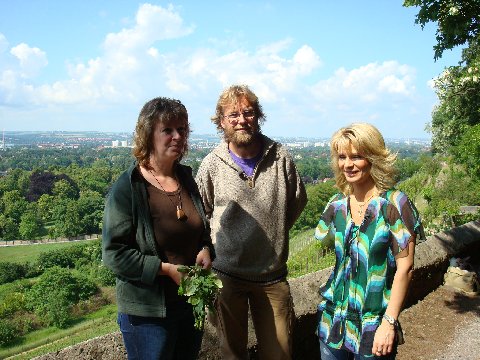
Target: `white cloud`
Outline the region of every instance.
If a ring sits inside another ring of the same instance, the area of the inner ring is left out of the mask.
[[[48,63],[47,57],[44,51],[36,47],[31,47],[25,43],[21,43],[10,50],[10,53],[14,56],[19,60],[20,70],[20,75],[24,78],[31,78],[36,76]]]
[[[323,99],[342,98],[350,100],[367,102],[378,101],[384,98],[385,94],[395,94],[404,97],[411,96],[415,91],[414,81],[415,75],[415,70],[409,66],[402,65],[395,61],[387,61],[380,64],[376,63],[371,63],[349,71],[343,68],[339,68],[332,77],[326,80],[322,80],[312,87],[313,94],[321,101]]]
[[[142,4],[136,15],[136,21],[134,27],[123,29],[117,33],[111,33],[107,35],[104,44],[105,49],[107,53],[122,53],[133,49],[142,48],[161,40],[178,38],[189,34],[193,32],[193,26],[185,27],[183,21],[179,14],[175,12],[174,6],[170,5],[166,8],[149,4]]]

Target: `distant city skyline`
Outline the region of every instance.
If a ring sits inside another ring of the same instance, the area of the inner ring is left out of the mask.
[[[370,0],[366,1],[347,0],[339,2],[297,0],[259,1],[255,0],[215,1],[173,0],[170,4],[158,0],[149,2],[103,0],[99,1],[22,0],[0,2],[0,130],[133,131],[140,108],[148,100],[159,95],[180,99],[186,105],[194,133],[202,134],[215,133],[215,127],[210,121],[220,91],[232,83],[246,83],[256,92],[267,116],[263,129],[266,134],[273,136],[307,136],[328,138],[340,127],[353,122],[369,122],[377,126],[385,137],[408,137],[431,138],[425,129],[437,100],[431,82],[447,66],[456,65],[460,59],[461,49],[446,52],[437,62],[433,61],[436,25],[430,24],[423,29],[414,23],[418,8],[404,8],[401,1]]]
[[[19,146],[36,146],[41,148],[56,147],[62,144],[68,147],[77,147],[81,145],[96,146],[101,145],[105,147],[132,147],[132,134],[125,132],[107,132],[85,131],[86,132],[74,131],[4,131],[0,144],[0,148]],[[281,136],[273,138],[289,148],[316,147],[324,147],[329,146],[330,138],[294,137],[284,137]],[[190,138],[190,147],[193,148],[199,147],[198,144],[210,144],[202,147],[212,147],[219,143],[222,139],[219,134],[192,134]],[[387,145],[395,145],[402,144],[409,145],[414,144],[426,146],[430,146],[430,140],[417,138],[385,138]]]

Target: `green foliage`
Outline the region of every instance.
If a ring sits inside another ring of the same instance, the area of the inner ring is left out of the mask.
[[[399,184],[398,188],[406,193],[417,205],[422,216],[427,235],[431,235],[458,225],[454,221],[459,213],[460,206],[467,205],[480,205],[480,182],[477,177],[473,177],[466,173],[464,167],[451,163],[448,159],[438,156],[431,158],[426,158],[421,168],[415,175]],[[417,203],[423,200],[426,204],[420,208]]]
[[[3,346],[13,341],[17,336],[17,330],[15,326],[11,323],[11,321],[3,319],[0,319],[0,346]]]
[[[434,47],[436,59],[440,58],[444,51],[460,45],[466,46],[462,52],[462,59],[458,66],[451,66],[445,69],[435,80],[435,89],[440,102],[433,112],[431,124],[428,129],[432,132],[432,147],[435,152],[447,154],[452,146],[457,146],[463,135],[469,133],[471,127],[480,124],[480,0],[404,0],[404,6],[419,6],[419,12],[416,17],[416,22],[423,27],[430,22],[436,22],[438,26],[436,36],[437,43]]]
[[[26,267],[24,264],[20,264],[8,262],[0,262],[0,284],[8,283],[25,277],[26,273]]]
[[[398,173],[398,181],[402,181],[411,177],[420,169],[421,165],[421,163],[418,158],[401,158],[396,161],[396,166]]]
[[[458,145],[452,149],[452,152],[456,158],[456,161],[464,165],[466,170],[469,175],[473,177],[480,178],[480,123],[471,127],[463,136],[460,140]]]
[[[101,246],[100,241],[96,240],[82,243],[74,244],[71,246],[52,250],[41,253],[38,257],[37,263],[40,269],[44,270],[56,266],[64,268],[74,268],[84,264],[91,264],[95,262],[98,264],[101,259]]]
[[[329,248],[313,238],[314,229],[310,229],[309,232],[311,233],[312,241],[304,246],[301,250],[290,256],[287,262],[289,277],[293,278],[323,269],[334,265],[335,261],[335,255],[331,248]]]
[[[445,50],[453,48],[457,46],[474,42],[480,34],[480,2],[477,0],[405,0],[403,5],[407,7],[412,6],[420,7],[415,22],[424,28],[427,23],[432,22],[436,22],[438,26],[436,33],[437,44],[434,46],[435,60],[439,59]]]
[[[61,249],[45,252],[40,255],[38,259],[38,264],[40,268],[44,271],[48,269],[56,266],[64,268],[75,268],[75,263],[80,255],[81,251],[78,246],[73,246],[66,249]]]
[[[311,183],[316,179],[322,180],[325,178],[330,178],[333,176],[331,168],[329,163],[329,159],[327,156],[318,158],[318,157],[312,154],[313,156],[304,156],[300,159],[296,160],[295,163],[299,173],[306,183]]]
[[[290,237],[292,237],[304,230],[314,228],[317,224],[322,214],[329,199],[338,191],[334,187],[334,181],[331,180],[324,183],[320,183],[315,185],[307,185],[306,189],[308,201],[304,210],[295,223],[290,231]]]
[[[115,286],[116,282],[116,278],[115,273],[108,268],[106,267],[103,264],[98,266],[97,265],[96,270],[95,277],[99,282],[101,286]]]
[[[43,224],[40,216],[38,216],[36,207],[31,209],[27,210],[21,215],[19,228],[19,232],[21,239],[28,239],[30,240],[38,238],[43,234]]]
[[[9,292],[4,296],[0,305],[0,319],[6,318],[14,314],[15,312],[20,311],[25,309],[25,298],[24,291],[22,290],[20,291],[15,291]]]
[[[38,316],[47,324],[56,326],[60,328],[67,326],[70,319],[70,314],[71,306],[81,300],[87,299],[97,291],[96,285],[84,276],[72,272],[67,269],[58,267],[54,267],[47,270],[40,276],[38,280],[26,294],[27,304],[29,308],[33,309]]]
[[[200,266],[196,265],[194,266],[181,266],[177,270],[185,275],[182,279],[178,291],[178,295],[183,295],[188,297],[188,303],[192,304],[195,321],[194,327],[203,331],[206,314],[206,308],[214,312],[214,302],[218,289],[222,288],[222,282],[209,270],[204,269]]]

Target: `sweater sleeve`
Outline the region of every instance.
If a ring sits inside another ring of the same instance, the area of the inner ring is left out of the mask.
[[[138,222],[135,219],[132,208],[132,193],[127,174],[124,174],[113,187],[107,198],[105,206],[102,234],[102,257],[104,264],[114,272],[119,277],[131,281],[137,281],[152,285],[156,279],[157,274],[161,264],[161,260],[155,255],[142,253],[136,239]]]
[[[307,201],[307,196],[304,184],[297,170],[292,158],[287,154],[286,160],[286,164],[288,180],[288,190],[287,229],[290,229],[301,214],[306,205]]]

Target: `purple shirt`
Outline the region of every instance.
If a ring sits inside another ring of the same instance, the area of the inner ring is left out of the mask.
[[[252,176],[254,172],[256,166],[262,155],[262,151],[259,152],[255,157],[247,159],[241,158],[237,156],[231,151],[229,150],[230,155],[232,159],[244,172],[247,176]]]

